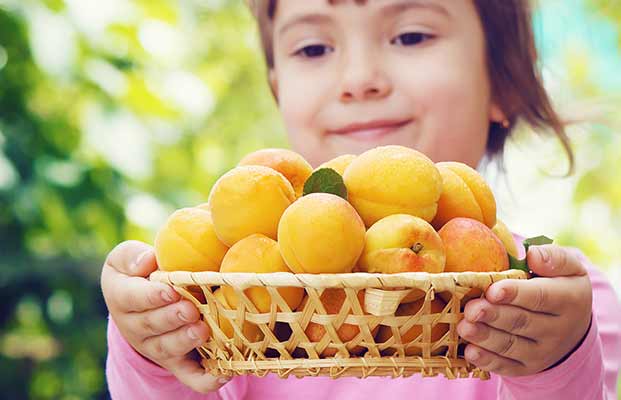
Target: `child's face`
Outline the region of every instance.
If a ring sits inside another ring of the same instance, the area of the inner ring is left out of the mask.
[[[379,145],[398,144],[414,148],[426,154],[434,161],[453,160],[476,166],[484,154],[490,121],[500,121],[505,117],[492,102],[490,84],[486,63],[486,45],[481,23],[472,0],[369,0],[363,6],[353,1],[303,0],[279,0],[274,22],[274,68],[271,72],[271,78],[292,146],[315,166],[340,154],[351,153],[357,154]]]

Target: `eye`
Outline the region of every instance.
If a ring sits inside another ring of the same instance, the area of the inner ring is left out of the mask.
[[[396,44],[406,46],[412,46],[416,45],[433,38],[432,35],[419,32],[407,32],[397,36],[397,37],[391,40],[391,44]]]
[[[295,52],[294,55],[303,57],[308,58],[316,58],[321,57],[333,50],[329,47],[321,44],[315,44],[313,45],[309,45],[302,48]]]

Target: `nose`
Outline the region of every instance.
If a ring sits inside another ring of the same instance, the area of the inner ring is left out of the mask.
[[[392,90],[392,84],[383,67],[381,60],[368,49],[357,49],[346,56],[343,64],[340,95],[341,101],[345,103],[360,101],[377,100],[388,96]]]

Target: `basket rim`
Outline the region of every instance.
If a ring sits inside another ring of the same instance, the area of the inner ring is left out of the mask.
[[[478,378],[482,380],[490,380],[490,373],[471,364],[466,359],[451,359],[439,356],[427,359],[417,356],[409,356],[403,358],[385,357],[373,358],[339,359],[333,357],[315,360],[303,359],[282,360],[278,359],[262,360],[245,360],[235,361],[212,359],[203,359],[200,364],[208,371],[213,374],[228,376],[245,375],[254,375],[262,377],[270,373],[275,374],[281,378],[286,378],[291,375],[299,377],[320,376],[328,376],[332,378],[349,377],[365,378],[370,377],[406,377],[416,374],[427,376],[444,375],[447,379],[464,378]]]
[[[210,271],[193,272],[189,271],[173,271],[169,272],[160,270],[155,271],[149,276],[150,280],[181,286],[192,285],[204,285],[215,286],[226,285],[241,288],[261,286],[280,287],[310,287],[319,289],[329,288],[424,288],[430,285],[439,290],[450,290],[456,286],[486,289],[491,283],[505,279],[528,279],[528,274],[522,270],[510,269],[505,271],[495,272],[445,272],[439,273],[417,272],[408,272],[388,274],[358,272],[338,274],[298,274],[290,272],[259,273],[239,272],[229,272],[225,273]]]

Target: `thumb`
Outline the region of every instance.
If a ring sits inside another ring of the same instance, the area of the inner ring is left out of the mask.
[[[120,243],[109,254],[105,263],[119,272],[130,276],[145,277],[157,269],[157,263],[153,247],[140,241],[131,240]]]
[[[540,276],[547,277],[586,275],[587,272],[584,266],[570,249],[554,245],[541,245],[539,246],[530,246],[527,255],[527,263],[530,269],[536,274]]]
[[[181,382],[195,391],[206,394],[206,393],[215,392],[232,379],[231,377],[223,376],[216,376],[211,374],[199,364],[200,363],[188,355],[177,359],[167,368],[177,377],[177,379]]]

